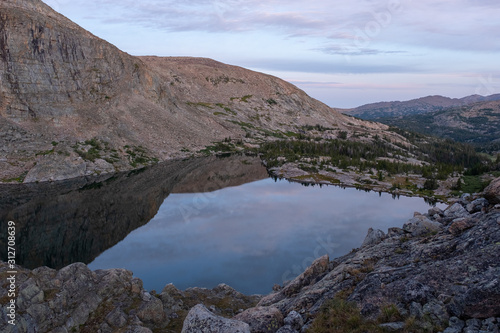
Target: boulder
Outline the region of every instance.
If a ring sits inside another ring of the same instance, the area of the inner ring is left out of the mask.
[[[500,177],[495,179],[484,189],[484,197],[492,204],[500,204]]]
[[[328,270],[329,264],[329,255],[324,255],[313,262],[306,270],[287,285],[278,293],[269,295],[263,298],[259,303],[259,305],[269,305],[266,303],[275,301],[275,297],[291,296],[299,292],[303,288],[307,286],[315,283],[325,275]]]
[[[420,236],[425,235],[431,233],[438,232],[442,228],[442,224],[438,222],[432,221],[423,215],[417,215],[411,219],[405,224],[403,226],[403,230],[409,233],[413,236]]]
[[[432,207],[432,208],[428,210],[428,214],[429,216],[442,215],[443,213],[443,211],[438,207]]]
[[[234,319],[247,323],[250,327],[251,333],[273,333],[277,332],[279,328],[283,326],[284,322],[283,316],[279,310],[275,307],[268,307],[258,306],[260,307],[251,308],[235,316]]]
[[[294,329],[289,325],[286,325],[282,327],[277,331],[275,332],[277,333],[298,333],[298,331]]]
[[[449,325],[448,329],[456,331],[460,333],[464,329],[465,325],[465,322],[462,320],[456,317],[451,317],[448,324]]]
[[[84,176],[87,168],[85,161],[80,158],[66,158],[62,155],[52,154],[53,155],[39,156],[36,165],[29,171],[24,180],[25,183],[28,183],[38,181],[55,181]]]
[[[211,312],[202,304],[198,304],[190,310],[183,323],[182,333],[250,333],[250,329],[249,325],[241,321],[226,318],[215,315]]]
[[[465,217],[467,217],[470,215],[464,207],[459,203],[455,203],[444,211],[444,216],[453,219]]]
[[[160,324],[166,319],[166,315],[164,311],[163,305],[161,300],[155,297],[151,297],[149,301],[143,303],[138,310],[137,315],[140,320],[145,323],[149,323]]]
[[[474,222],[473,219],[469,218],[460,218],[453,220],[453,221],[448,229],[449,232],[455,236],[460,234],[464,231],[474,226]]]
[[[369,228],[367,235],[364,240],[362,244],[362,248],[363,247],[371,245],[375,245],[381,242],[386,236],[384,232],[378,229],[376,230],[372,229],[374,228]]]
[[[403,322],[391,322],[393,323],[388,323],[380,324],[379,326],[384,329],[388,331],[398,331],[398,332],[404,329],[405,325],[405,323]]]
[[[304,326],[304,321],[301,315],[296,311],[291,311],[286,317],[284,320],[284,324],[290,326],[292,329],[299,330]]]
[[[469,203],[466,207],[467,211],[472,214],[481,211],[483,207],[488,207],[489,203],[487,199],[483,198],[479,198]]]

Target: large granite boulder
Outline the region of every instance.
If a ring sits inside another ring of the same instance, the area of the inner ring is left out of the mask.
[[[403,230],[409,233],[413,236],[420,236],[425,235],[431,233],[435,233],[439,231],[442,227],[441,223],[434,221],[432,221],[423,215],[417,215],[411,219],[403,225]]]
[[[500,204],[500,177],[495,179],[485,188],[484,193],[484,197],[492,204]]]
[[[369,229],[365,238],[362,244],[362,247],[373,245],[380,243],[386,236],[384,232],[378,229],[374,230],[373,228],[369,228]]]
[[[215,315],[211,312],[202,304],[198,304],[190,310],[184,322],[182,333],[250,333],[250,329],[249,325],[241,321],[226,318]]]
[[[240,320],[249,324],[252,333],[273,333],[277,332],[280,327],[284,325],[284,319],[282,313],[276,307],[258,306],[259,307],[251,308],[241,313],[234,317],[234,319]]]

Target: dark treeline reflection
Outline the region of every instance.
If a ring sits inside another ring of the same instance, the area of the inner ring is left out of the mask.
[[[321,189],[324,185],[320,183],[319,184],[311,183],[306,181],[302,181],[286,179],[292,183],[299,183],[305,187],[310,187],[319,186]],[[424,202],[431,206],[435,206],[439,202],[437,199],[429,197],[423,197]],[[277,176],[269,172],[268,173],[269,177],[273,179],[276,182],[283,180],[284,178],[280,176]],[[363,191],[364,192],[369,193],[373,191],[372,189],[355,186],[354,188],[359,191]],[[390,192],[394,200],[401,198],[401,194],[397,192]],[[334,186],[339,187],[345,189],[348,187],[341,185],[325,185],[326,186]],[[378,191],[379,197],[382,196],[382,191]]]
[[[150,221],[156,214],[161,204],[170,193],[191,193],[212,191],[229,186],[234,186],[268,177],[266,169],[260,165],[260,159],[244,156],[232,156],[222,159],[214,157],[174,161],[135,171],[95,178],[85,177],[67,181],[48,183],[12,185],[0,185],[0,221],[5,222],[12,220],[16,223],[16,261],[19,265],[29,268],[44,266],[59,268],[75,262],[90,263],[101,253],[122,240],[132,231]],[[5,260],[6,256],[7,227],[0,230],[0,259]]]

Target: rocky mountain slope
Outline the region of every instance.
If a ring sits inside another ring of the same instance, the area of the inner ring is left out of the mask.
[[[362,119],[373,120],[378,120],[386,118],[403,117],[414,115],[423,114],[430,112],[434,112],[453,107],[465,106],[481,102],[497,101],[500,100],[500,93],[488,96],[472,95],[458,99],[456,98],[450,98],[437,95],[424,97],[407,101],[398,101],[374,103],[365,105],[352,109],[342,110],[343,113],[358,117]]]
[[[361,247],[344,256],[330,261],[327,256],[319,258],[298,277],[282,286],[275,286],[275,292],[266,296],[245,296],[225,285],[221,285],[211,290],[196,288],[181,291],[168,284],[160,293],[144,291],[141,280],[133,277],[131,272],[121,269],[91,271],[83,263],[76,263],[58,270],[43,267],[32,270],[17,267],[18,296],[16,306],[15,326],[8,325],[7,307],[0,308],[0,329],[4,332],[181,332],[292,332],[330,332],[336,327],[335,332],[348,332],[365,327],[370,332],[498,332],[500,328],[500,264],[498,260],[498,249],[500,242],[500,177],[485,190],[484,195],[466,196],[445,210],[433,208],[424,214],[417,213],[401,228],[390,228],[387,233],[370,229]],[[3,284],[0,290],[0,299],[5,305],[9,298],[7,291],[9,269],[6,263],[0,262],[0,277]]]
[[[310,97],[294,86],[275,77],[220,63],[210,59],[180,58],[133,57],[78,26],[56,12],[39,0],[2,0],[0,4],[0,179],[4,182],[27,182],[53,180],[131,169],[157,161],[195,154],[205,147],[228,138],[237,139],[240,145],[259,143],[260,139],[298,130],[299,126],[322,124],[338,131],[384,133],[386,126],[348,118]]]

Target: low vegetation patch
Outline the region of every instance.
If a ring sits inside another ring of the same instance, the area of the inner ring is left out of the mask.
[[[382,326],[385,323],[393,323],[398,322],[402,323],[402,329],[397,331],[403,333],[429,333],[436,332],[443,329],[440,327],[434,327],[430,318],[426,317],[419,319],[412,317],[407,317],[403,316],[394,304],[388,304],[381,307],[379,317],[373,320],[363,317],[356,303],[347,301],[343,298],[338,296],[331,300],[325,303],[307,331],[309,333],[342,333],[346,332],[355,333],[364,333],[368,332],[373,333],[394,332],[389,329]]]
[[[84,143],[80,142],[73,146],[75,152],[79,155],[85,160],[88,160],[93,162],[97,159],[101,158],[101,151],[103,150],[103,146],[96,137],[82,142]]]
[[[125,151],[128,156],[129,162],[131,166],[135,168],[139,165],[146,165],[159,162],[158,161],[158,159],[154,157],[149,157],[148,152],[145,147],[139,146],[125,146]]]
[[[199,102],[187,102],[186,104],[190,106],[201,107],[212,109],[214,109],[214,107],[211,103]]]

